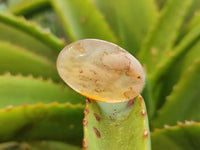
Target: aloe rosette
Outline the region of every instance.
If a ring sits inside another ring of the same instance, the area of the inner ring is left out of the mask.
[[[138,59],[145,69],[145,85],[141,95],[144,99],[150,125],[150,132],[152,149],[157,150],[169,148],[173,150],[200,150],[199,100],[200,94],[199,90],[200,58],[200,43],[199,39],[200,31],[200,4],[199,0],[130,0],[72,0],[10,0],[0,1],[0,102],[0,133],[1,149],[48,149],[58,150],[63,149],[82,149],[82,140],[86,138],[82,133],[87,131],[88,138],[84,145],[97,147],[101,145],[110,146],[98,136],[104,137],[104,133],[109,129],[114,131],[120,131],[118,124],[124,124],[123,133],[132,134],[124,131],[137,128],[144,135],[144,126],[136,127],[143,121],[147,122],[147,116],[143,117],[140,109],[145,108],[140,96],[136,96],[132,109],[128,109],[124,101],[122,106],[118,106],[116,110],[127,110],[132,115],[136,113],[140,118],[134,117],[129,118],[124,122],[119,118],[114,121],[116,126],[111,126],[114,120],[106,120],[109,108],[106,104],[102,106],[102,102],[85,103],[85,98],[64,84],[57,72],[56,65],[57,56],[63,48],[73,42],[84,39],[99,39],[114,43],[125,49]],[[105,140],[110,143],[118,141],[118,147],[123,135],[116,133],[114,138]],[[84,117],[84,108],[89,123],[83,129],[82,124]],[[136,142],[138,137],[134,135],[130,138]],[[140,142],[140,147],[144,147],[145,143]],[[108,124],[108,128],[104,128],[104,124]],[[88,115],[86,107],[90,109]]]

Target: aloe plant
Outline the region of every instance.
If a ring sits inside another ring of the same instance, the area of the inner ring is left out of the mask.
[[[100,40],[92,39],[84,39],[86,40],[81,40],[68,45],[59,54],[57,62],[57,69],[62,79],[71,87],[76,91],[87,97],[86,103],[86,107],[84,111],[85,116],[83,120],[84,131],[83,148],[90,150],[98,150],[103,149],[116,150],[114,149],[122,150],[124,149],[129,150],[136,149],[147,150],[151,149],[150,142],[149,128],[145,105],[142,97],[139,95],[144,85],[145,78],[143,69],[140,63],[129,53],[115,44]]]
[[[85,147],[89,146],[100,147],[99,145],[109,146],[124,136],[116,133],[115,138],[111,139],[107,136],[106,142],[97,137],[104,136],[102,129],[106,132],[112,129],[113,133],[120,130],[119,126],[106,128],[105,124],[112,124],[111,120],[107,120],[105,114],[107,105],[99,102],[85,103],[85,97],[78,94],[65,84],[59,76],[56,69],[56,60],[59,53],[64,47],[70,43],[83,39],[91,38],[105,40],[116,44],[128,51],[139,60],[144,67],[146,76],[145,86],[141,94],[145,102],[150,125],[152,150],[168,149],[177,150],[196,150],[200,149],[200,115],[199,111],[200,107],[199,103],[200,75],[200,1],[198,0],[125,0],[121,1],[117,0],[34,0],[5,0],[0,2],[0,103],[0,149],[29,149],[38,150],[45,149],[49,150],[72,149],[82,149],[83,132],[85,132],[85,138],[88,135],[87,143],[83,142]],[[144,104],[140,103],[139,96],[136,96],[132,109],[128,109],[133,117],[129,118],[123,125],[123,133],[132,134],[126,130],[137,128],[142,135],[144,127],[140,125],[143,119],[133,115],[139,113],[141,118],[141,108]],[[89,120],[87,125],[83,130],[82,123],[84,116],[84,108]],[[132,136],[130,141],[135,141],[128,144],[134,144],[137,140],[138,136]],[[145,149],[145,143],[140,142],[139,147]],[[122,123],[119,117],[116,124]],[[87,108],[91,111],[87,115]]]

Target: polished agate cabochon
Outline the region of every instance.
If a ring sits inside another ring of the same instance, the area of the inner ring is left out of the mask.
[[[94,39],[84,39],[86,40],[81,40],[68,45],[62,50],[58,57],[57,63],[57,67],[59,74],[64,81],[73,89],[83,95],[87,97],[95,100],[104,102],[113,103],[121,102],[132,99],[138,95],[141,91],[144,85],[144,81],[145,75],[142,67],[138,60],[129,53],[120,47],[112,43],[100,40]]]

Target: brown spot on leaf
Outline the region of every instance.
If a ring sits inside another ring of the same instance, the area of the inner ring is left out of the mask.
[[[84,118],[83,121],[83,126],[85,127],[87,124],[88,123],[87,118]]]
[[[59,102],[55,101],[50,104],[54,105],[57,105],[58,103]]]
[[[38,102],[37,105],[38,106],[43,106],[43,103],[42,102]]]
[[[166,129],[170,128],[170,126],[168,125],[164,125],[165,130]]]
[[[88,98],[86,98],[86,103],[91,103],[91,100]]]
[[[100,118],[95,112],[94,115],[97,121],[99,122],[100,120]]]
[[[101,136],[101,135],[97,128],[93,127],[93,129],[97,137],[100,138]]]
[[[24,104],[24,105],[21,106],[25,108],[29,106],[28,104]]]
[[[141,95],[139,95],[139,99],[143,102],[143,99]]]
[[[133,100],[129,100],[128,104],[127,102],[127,107],[128,109],[132,108],[132,107],[134,103],[135,99],[131,99]]]
[[[116,122],[115,126],[119,126],[121,124],[117,123]]]
[[[142,116],[146,116],[146,111],[143,109],[141,112]]]
[[[6,110],[12,110],[14,107],[11,105],[10,105],[6,108],[4,109]]]
[[[151,49],[151,54],[155,56],[155,54],[156,56],[158,52],[156,48],[154,47],[152,48]]]
[[[148,135],[148,133],[147,129],[145,129],[143,134],[146,139]]]
[[[83,144],[82,142],[84,150],[86,150],[88,146],[87,140],[85,139],[83,139]]]
[[[83,16],[80,20],[81,24],[83,24],[87,21],[86,20]]]
[[[85,107],[84,114],[86,117],[89,113],[89,109],[87,108],[86,109]]]

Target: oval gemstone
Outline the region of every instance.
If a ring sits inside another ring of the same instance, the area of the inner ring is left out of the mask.
[[[121,102],[132,99],[137,96],[141,92],[144,85],[145,75],[142,67],[138,60],[129,53],[120,47],[112,43],[100,40],[94,39],[85,39],[73,43],[66,46],[60,53],[57,60],[57,67],[59,74],[64,81],[73,89],[83,95],[94,100],[111,103],[116,103]]]

